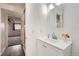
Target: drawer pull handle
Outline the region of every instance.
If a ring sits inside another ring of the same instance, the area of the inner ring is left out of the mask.
[[[41,45],[46,48],[48,47],[45,45]]]

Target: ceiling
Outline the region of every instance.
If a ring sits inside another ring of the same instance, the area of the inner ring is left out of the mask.
[[[5,3],[7,4],[15,6],[22,8],[25,8],[25,3]]]

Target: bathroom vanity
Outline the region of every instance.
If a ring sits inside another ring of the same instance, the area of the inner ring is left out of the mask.
[[[70,56],[71,54],[71,48],[72,42],[70,41],[64,42],[63,40],[57,39],[59,40],[49,39],[44,37],[43,39],[43,37],[39,37],[37,40],[37,44],[36,42],[37,48],[37,55],[40,56]]]

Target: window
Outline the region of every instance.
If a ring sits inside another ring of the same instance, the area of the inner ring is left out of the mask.
[[[13,26],[13,30],[21,30],[21,24],[19,23],[14,23]]]

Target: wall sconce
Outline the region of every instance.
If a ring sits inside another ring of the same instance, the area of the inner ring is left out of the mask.
[[[56,3],[50,3],[48,7],[48,12],[61,4],[60,2]]]

